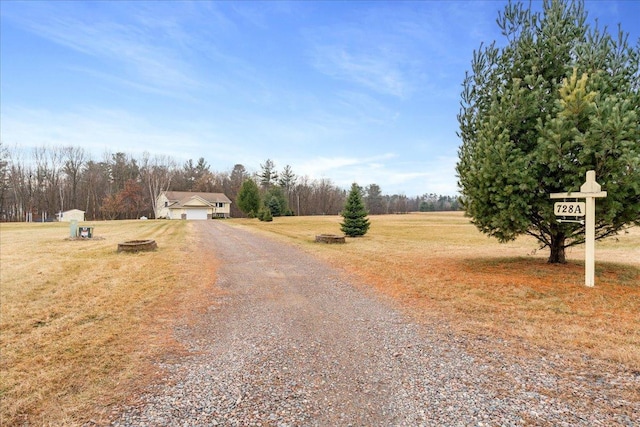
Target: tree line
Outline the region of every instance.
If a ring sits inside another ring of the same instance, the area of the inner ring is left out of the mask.
[[[162,191],[222,192],[232,201],[231,217],[247,216],[239,209],[237,198],[243,183],[249,179],[257,184],[262,203],[271,205],[281,215],[337,215],[342,211],[348,192],[327,178],[316,179],[296,175],[289,164],[279,171],[271,159],[264,161],[257,173],[249,173],[243,164],[237,164],[227,171],[213,171],[203,157],[195,161],[191,159],[180,165],[171,157],[146,153],[139,158],[120,152],[104,154],[102,160],[95,160],[84,148],[75,146],[36,147],[29,155],[8,148],[0,142],[0,221],[53,221],[58,213],[72,209],[84,210],[87,220],[135,219],[144,216],[155,219],[155,200]],[[413,211],[454,210],[459,208],[457,198],[432,194],[410,198],[402,194],[384,195],[379,185],[371,184],[363,189],[363,198],[370,214],[403,213]]]

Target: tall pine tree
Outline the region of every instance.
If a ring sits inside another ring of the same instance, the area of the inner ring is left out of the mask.
[[[353,183],[349,194],[341,215],[345,219],[341,224],[341,230],[347,236],[352,237],[356,237],[365,235],[369,229],[370,223],[367,217],[367,213],[363,201],[360,187],[355,183]]]
[[[548,194],[579,190],[588,170],[595,170],[598,181],[609,195],[596,204],[596,239],[613,235],[634,224],[640,225],[640,43],[634,49],[621,29],[615,38],[605,30],[588,26],[583,1],[559,0],[544,0],[542,12],[535,12],[520,3],[509,3],[496,20],[508,44],[500,49],[495,43],[483,46],[473,54],[472,69],[464,81],[459,121],[462,143],[456,168],[465,211],[481,231],[504,242],[523,234],[530,235],[550,250],[549,263],[565,263],[565,248],[584,242],[584,226],[576,223],[557,223]]]
[[[257,214],[260,207],[260,196],[257,184],[251,179],[246,179],[243,183],[237,197],[237,204],[240,210],[248,216],[253,217]]]

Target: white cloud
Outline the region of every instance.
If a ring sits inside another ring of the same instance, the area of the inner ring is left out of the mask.
[[[363,187],[374,183],[379,185],[386,194],[402,193],[411,196],[416,196],[426,193],[434,193],[450,195],[456,195],[457,189],[454,174],[457,157],[438,156],[432,159],[419,162],[401,157],[395,153],[387,153],[368,157],[318,157],[311,160],[290,162],[294,168],[294,172],[301,176],[306,176],[312,179],[330,178],[337,185],[343,188],[349,188],[354,181]]]
[[[131,114],[125,111],[90,108],[75,111],[61,112],[8,107],[2,109],[2,139],[9,146],[16,145],[26,150],[42,146],[76,146],[85,148],[95,159],[100,159],[105,152],[114,153],[119,151],[139,157],[145,150],[154,154],[171,156],[180,162],[189,158],[197,158],[207,153],[202,153],[203,141],[208,141],[207,149],[232,158],[236,150],[228,145],[215,143],[215,134],[209,129],[170,129]]]
[[[147,16],[132,13],[124,20],[117,22],[110,20],[106,11],[101,14],[90,13],[85,9],[86,16],[82,17],[78,10],[67,7],[63,2],[53,5],[38,2],[33,4],[26,3],[21,5],[24,9],[8,14],[9,18],[25,29],[50,41],[103,61],[102,73],[116,72],[121,80],[132,80],[138,84],[163,88],[196,88],[200,86],[189,63],[183,59],[189,38],[177,22],[170,23],[165,19],[152,19]]]
[[[314,51],[314,66],[323,73],[332,77],[352,82],[374,91],[399,97],[403,97],[410,91],[409,84],[399,64],[391,58],[379,52],[358,52],[346,46],[336,45],[317,45]]]
[[[354,180],[362,185],[377,183],[386,191],[415,195],[424,192],[454,193],[453,161],[431,158],[444,151],[435,144],[447,139],[438,134],[446,108],[438,91],[451,85],[433,81],[442,70],[429,54],[447,52],[447,36],[434,37],[443,28],[429,25],[430,16],[410,13],[424,5],[353,4],[348,7],[358,12],[318,19],[310,10],[332,11],[333,6],[283,3],[247,5],[202,2],[48,3],[38,3],[10,13],[11,26],[26,30],[67,49],[55,49],[63,55],[54,59],[75,72],[44,82],[48,75],[39,74],[45,102],[32,101],[16,90],[2,101],[2,142],[30,147],[46,144],[82,146],[100,160],[103,153],[120,151],[137,156],[143,152],[174,157],[177,162],[204,157],[214,170],[224,170],[239,162],[252,171],[270,157],[280,168],[289,163],[296,174],[329,179],[347,189]],[[305,14],[271,10],[280,6],[306,10]],[[415,143],[427,133],[435,142]],[[51,44],[38,42],[35,48],[49,48]],[[319,72],[310,72],[309,59]],[[429,106],[435,104],[436,114],[430,113]],[[370,14],[358,13],[367,8]]]
[[[392,153],[387,153],[363,158],[351,157],[319,157],[309,160],[308,159],[299,161],[296,164],[302,175],[307,175],[313,178],[319,178],[330,172],[350,167],[366,165],[368,168],[372,166],[379,165],[380,160],[388,160],[397,156]]]
[[[443,90],[440,82],[450,77],[452,65],[458,68],[463,58],[466,65],[469,56],[461,56],[459,49],[460,40],[468,39],[470,31],[475,31],[478,26],[478,14],[469,19],[468,9],[486,9],[486,5],[478,6],[473,3],[441,2],[398,3],[391,4],[376,3],[353,7],[359,12],[340,21],[306,29],[304,33],[309,46],[309,55],[311,63],[318,71],[333,78],[381,94],[406,99],[418,92]]]

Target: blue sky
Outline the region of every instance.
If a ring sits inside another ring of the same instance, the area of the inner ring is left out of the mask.
[[[138,158],[145,152],[171,156],[180,163],[203,156],[215,171],[227,171],[240,162],[252,173],[269,157],[280,171],[288,163],[297,175],[330,179],[339,186],[378,184],[386,194],[401,193],[411,196],[429,193],[456,195],[455,165],[460,141],[456,135],[461,85],[474,50],[483,42],[501,40],[495,20],[506,1],[322,2],[213,2],[1,1],[0,67],[1,137],[7,147],[28,152],[34,146],[82,145],[95,160],[102,160],[105,153],[124,152]],[[588,17],[615,28],[619,22],[634,42],[640,37],[640,1],[587,1]]]

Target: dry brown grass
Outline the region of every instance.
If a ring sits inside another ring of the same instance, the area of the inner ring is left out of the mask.
[[[96,223],[95,240],[67,241],[67,224],[0,224],[0,425],[81,425],[93,419],[100,424],[109,418],[109,409],[134,397],[137,389],[158,375],[152,362],[162,358],[179,356],[183,351],[173,337],[173,325],[197,320],[191,315],[214,303],[215,254],[192,250],[195,237],[186,221],[120,221]],[[597,244],[596,288],[588,289],[583,286],[583,265],[578,261],[560,266],[547,265],[544,253],[531,253],[537,244],[527,238],[502,246],[477,232],[461,214],[414,214],[373,217],[370,233],[363,238],[349,239],[346,245],[313,244],[316,233],[339,233],[339,217],[278,218],[272,223],[235,219],[227,223],[262,231],[305,248],[356,275],[422,317],[447,319],[464,333],[505,335],[555,349],[577,349],[600,358],[620,362],[632,369],[640,370],[640,230],[635,229],[629,234]],[[118,241],[154,238],[160,247],[156,252],[134,254],[116,253]],[[579,247],[570,252],[569,257],[579,259],[584,255]]]
[[[65,240],[69,232],[66,224],[1,224],[0,229],[0,346],[1,350],[0,375],[0,425],[80,425],[91,420],[101,422],[109,416],[108,408],[135,396],[135,388],[154,376],[152,361],[157,357],[180,353],[180,349],[172,336],[172,327],[175,321],[189,321],[189,313],[207,306],[214,275],[213,267],[203,270],[205,253],[191,253],[189,223],[180,221],[120,221],[95,223],[95,239],[80,241]],[[158,251],[133,254],[116,253],[118,241],[152,238],[160,245]]]
[[[370,217],[372,225],[368,234],[362,238],[348,239],[346,245],[329,245],[312,243],[316,234],[327,233],[340,234],[339,217],[276,218],[272,223],[262,223],[255,220],[232,220],[235,225],[263,231],[295,243],[360,277],[384,293],[393,297],[419,317],[455,320],[452,324],[461,331],[476,335],[491,334],[520,340],[550,349],[577,350],[597,358],[621,363],[633,370],[640,370],[640,238],[640,229],[634,228],[627,234],[596,243],[596,288],[584,287],[584,249],[580,247],[570,249],[567,255],[572,261],[564,265],[546,264],[547,251],[536,251],[537,245],[532,238],[522,238],[507,244],[500,244],[478,232],[461,213],[428,213]]]

